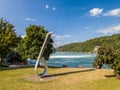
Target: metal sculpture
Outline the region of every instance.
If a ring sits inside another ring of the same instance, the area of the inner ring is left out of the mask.
[[[35,72],[36,74],[41,76],[45,76],[48,70],[48,66],[45,59],[42,58],[44,51],[48,43],[52,33],[50,32],[48,33],[47,33],[46,37],[42,46],[38,57],[35,65]],[[40,62],[41,59],[44,65],[44,69],[43,73],[39,74],[38,71],[38,66]]]

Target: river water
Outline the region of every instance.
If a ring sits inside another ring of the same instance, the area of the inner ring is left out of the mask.
[[[57,67],[74,67],[72,68],[80,67],[93,68],[92,65],[93,62],[95,57],[96,57],[96,54],[91,53],[87,53],[79,52],[81,53],[71,52],[57,52],[55,53],[54,53],[50,55],[50,59],[47,61],[48,66]],[[28,60],[29,65],[30,64],[33,64],[34,65],[36,61],[37,60]]]

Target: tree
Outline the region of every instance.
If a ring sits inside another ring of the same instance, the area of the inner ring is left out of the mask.
[[[98,54],[94,61],[93,66],[99,69],[101,69],[103,65],[103,64],[107,64],[108,65],[112,63],[114,58],[113,56],[114,50],[114,48],[111,48],[107,46],[105,47],[100,47],[98,50]],[[112,60],[112,61],[111,62],[111,60]]]
[[[115,73],[116,76],[118,76],[116,77],[120,79],[120,49],[118,48],[119,49],[115,49],[111,47],[106,46],[108,47],[100,47],[98,50],[98,54],[94,61],[93,65],[96,69],[97,68],[101,69],[103,65],[104,64],[108,65],[110,68],[114,69]]]
[[[14,29],[14,26],[13,25],[2,18],[1,20],[0,18],[0,61],[1,59],[0,64],[2,65],[3,58],[7,55],[7,53],[11,52],[10,51],[15,49],[15,48],[18,44],[20,38],[16,35],[16,33]]]
[[[43,26],[31,25],[28,27],[27,27],[25,31],[26,31],[26,37],[22,40],[19,48],[18,49],[19,52],[23,58],[25,60],[29,58],[32,59],[37,59],[37,57],[39,53],[40,50],[45,38],[47,33],[49,32],[46,30],[45,29]],[[53,44],[52,46],[53,41],[54,40],[50,39],[48,44],[47,45],[47,46],[43,55],[44,59],[48,60],[50,55],[53,51],[52,48],[53,50]]]
[[[113,58],[109,61],[110,65],[109,66],[113,69],[114,69],[115,74],[118,79],[120,79],[120,49],[116,49],[111,57]]]

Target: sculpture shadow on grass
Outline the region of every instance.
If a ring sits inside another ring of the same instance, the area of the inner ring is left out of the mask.
[[[66,72],[54,74],[48,75],[43,76],[42,78],[52,77],[61,76],[62,76],[70,74],[74,74],[84,72],[88,72],[96,70],[94,69],[88,69],[86,70],[82,70],[76,71]]]
[[[105,75],[105,77],[110,78],[116,77],[115,76],[115,74],[111,75]]]

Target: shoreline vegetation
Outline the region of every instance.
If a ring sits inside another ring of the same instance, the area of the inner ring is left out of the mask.
[[[88,40],[84,42],[79,42],[67,44],[56,48],[56,51],[61,52],[84,52],[93,53],[95,48],[95,47],[104,46],[108,46],[108,44],[110,48],[111,47],[118,49],[116,48],[120,48],[120,39],[119,41],[120,37],[120,34],[115,34],[111,36],[107,36],[95,38]]]

